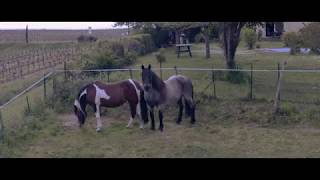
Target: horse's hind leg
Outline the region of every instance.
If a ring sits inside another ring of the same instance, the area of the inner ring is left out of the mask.
[[[137,114],[139,119],[140,125],[140,129],[143,129],[144,125],[144,123],[141,116],[141,112],[140,103],[138,103],[136,110],[137,110]]]
[[[97,127],[96,131],[99,132],[101,131],[102,125],[101,119],[100,116],[100,105],[97,104],[96,107],[96,115],[97,123]]]
[[[178,118],[176,122],[177,124],[181,124],[180,123],[182,119],[183,109],[182,97],[178,102],[179,107],[179,111]]]
[[[195,124],[195,105],[192,99],[190,98],[186,99],[185,98],[186,107],[186,111],[188,111],[187,114],[191,116],[191,124]]]
[[[132,103],[129,103],[130,107],[131,115],[128,123],[127,128],[131,127],[134,117],[135,119],[137,105]]]
[[[159,122],[160,122],[159,126],[159,130],[162,131],[163,131],[163,115],[162,110],[159,110]]]

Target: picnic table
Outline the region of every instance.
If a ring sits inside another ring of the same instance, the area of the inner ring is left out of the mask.
[[[177,51],[177,55],[178,59],[180,57],[180,53],[185,52],[189,52],[189,56],[192,57],[191,48],[192,45],[190,44],[176,44]]]

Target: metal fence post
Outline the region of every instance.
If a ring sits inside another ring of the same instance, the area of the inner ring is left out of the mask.
[[[218,98],[216,96],[216,92],[215,79],[215,74],[213,69],[215,68],[212,66],[212,76],[213,88],[214,94],[214,98]]]
[[[67,80],[67,71],[66,62],[64,60],[64,70],[65,80]]]
[[[131,80],[133,78],[132,69],[131,68],[129,70]]]
[[[254,99],[253,98],[253,65],[251,62],[251,70],[250,75],[251,73],[250,84],[250,100]]]
[[[43,81],[44,85],[43,83],[44,87],[44,100],[46,100],[46,76],[45,78],[46,75],[44,73],[44,77]]]
[[[0,110],[0,142],[2,143],[4,139],[4,125],[2,116],[1,109]]]
[[[277,78],[278,82],[280,78],[280,63],[278,61],[278,80]],[[279,91],[278,99],[280,100],[280,93]]]
[[[174,66],[176,76],[177,74],[178,76],[177,66]]]

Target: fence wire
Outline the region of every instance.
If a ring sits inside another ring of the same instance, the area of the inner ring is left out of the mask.
[[[278,76],[280,71],[276,70],[267,70],[247,69],[235,70],[202,68],[204,69],[192,68],[176,68],[154,68],[154,70],[164,81],[173,75],[183,75],[188,77],[192,80],[194,88],[195,100],[199,103],[206,99],[213,98],[235,101],[244,99],[249,100],[262,99],[270,102],[274,100],[277,87]],[[131,78],[141,82],[141,69],[137,68],[127,69],[114,69],[92,70],[64,70],[60,69],[54,70],[35,82],[12,98],[0,106],[0,137],[4,126],[7,131],[13,131],[25,123],[25,114],[28,109],[32,108],[40,101],[46,100],[54,106],[57,97],[63,95],[55,93],[57,88],[74,88],[73,93],[71,98],[75,97],[80,87],[95,80],[99,80],[106,83],[118,81]],[[307,105],[310,104],[316,105],[320,104],[320,98],[319,94],[320,86],[320,77],[319,70],[297,70],[283,70],[283,78],[281,84],[280,98],[282,102],[287,102]],[[230,77],[231,72],[237,73]]]

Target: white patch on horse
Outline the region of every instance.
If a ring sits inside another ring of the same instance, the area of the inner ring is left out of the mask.
[[[136,86],[133,80],[132,79],[128,79],[129,81],[134,87],[135,88],[138,99],[137,110],[136,110],[138,118],[140,119],[140,126],[141,130],[143,128],[143,124],[144,124],[141,118],[141,114],[140,103],[140,91]],[[131,116],[127,127],[130,127],[132,122],[132,119]]]
[[[102,99],[102,98],[107,100],[111,98],[110,97],[105,91],[106,90],[101,89],[95,84],[92,85],[94,86],[96,90],[95,103],[96,104],[100,104],[100,99]]]
[[[136,91],[138,97],[139,103],[140,101],[140,92],[137,88],[134,82],[132,81],[134,80],[128,79],[129,81],[134,87]]]

